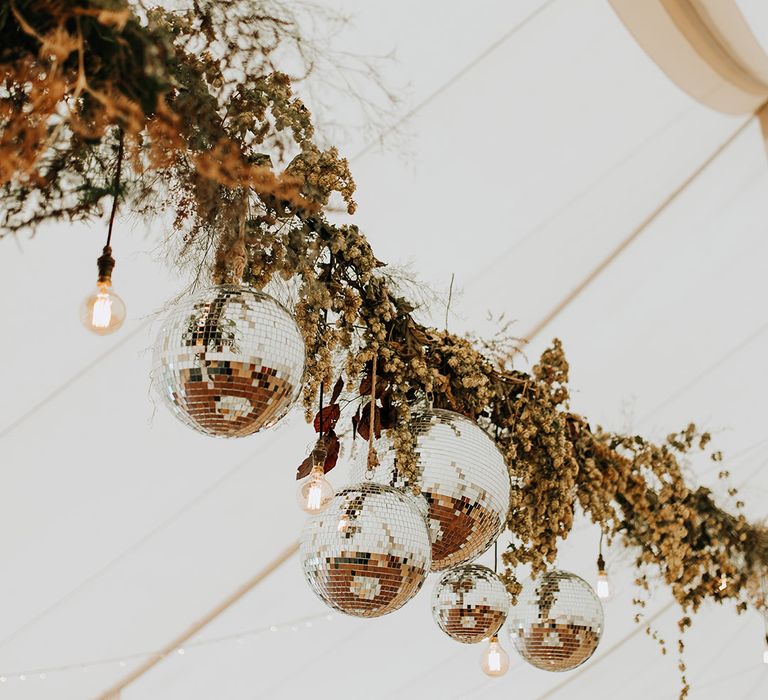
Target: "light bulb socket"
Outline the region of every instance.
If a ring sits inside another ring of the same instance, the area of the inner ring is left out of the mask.
[[[321,470],[324,474],[324,467],[327,454],[327,449],[325,445],[322,441],[318,441],[311,454],[312,458],[312,470]]]
[[[98,283],[103,284],[110,284],[113,270],[115,266],[115,260],[112,256],[112,251],[111,246],[107,245],[104,248],[101,256],[97,260],[98,271],[99,275],[98,279]]]
[[[602,555],[603,554],[599,554],[597,561],[597,565],[599,573],[600,572],[605,572],[605,561]]]

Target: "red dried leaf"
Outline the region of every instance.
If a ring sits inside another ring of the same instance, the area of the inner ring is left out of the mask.
[[[300,480],[307,477],[311,472],[313,460],[311,454],[304,459],[304,461],[300,465],[297,471],[296,480]]]
[[[324,464],[324,472],[327,473],[336,466],[338,460],[340,449],[340,442],[335,432],[332,430],[325,435],[326,457]]]
[[[353,440],[355,439],[359,431],[358,429],[360,420],[360,407],[359,405],[355,414],[352,418],[352,428]]]
[[[335,404],[338,400],[342,390],[343,390],[344,384],[342,377],[339,378],[333,388],[331,400],[331,404]]]
[[[361,396],[365,397],[370,395],[372,390],[372,378],[370,375],[366,374],[361,381],[359,390]],[[380,398],[387,389],[387,385],[385,381],[384,382],[380,376],[377,377],[376,392],[376,397]]]
[[[323,433],[334,429],[340,417],[340,404],[334,403],[333,404],[326,406],[322,409],[322,423]],[[316,432],[320,433],[320,419],[321,413],[319,410],[314,419],[313,425]]]
[[[370,420],[371,402],[369,401],[362,410],[362,413],[357,427],[357,431],[364,440],[370,440]],[[380,438],[382,429],[381,420],[381,412],[379,408],[375,406],[374,413],[374,434],[376,438]]]
[[[358,433],[363,440],[369,440],[370,434],[370,402],[363,407],[358,425],[357,427]]]
[[[370,375],[366,373],[361,381],[360,385],[359,390],[361,396],[367,396],[371,393],[372,385],[372,379]]]
[[[386,430],[395,428],[397,423],[397,410],[389,403],[380,408],[380,422],[381,428]]]

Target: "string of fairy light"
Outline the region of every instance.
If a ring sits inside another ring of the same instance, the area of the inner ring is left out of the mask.
[[[120,656],[95,659],[68,664],[46,667],[40,667],[27,670],[8,672],[0,672],[0,684],[19,682],[46,681],[52,675],[75,672],[88,672],[94,669],[103,668],[125,669],[132,662],[161,657],[183,657],[191,649],[229,643],[243,645],[257,637],[282,632],[290,632],[295,633],[313,628],[318,624],[326,624],[334,621],[334,615],[327,613],[321,613],[284,622],[224,635],[191,641],[183,646],[179,646],[170,654],[157,651],[142,651]]]

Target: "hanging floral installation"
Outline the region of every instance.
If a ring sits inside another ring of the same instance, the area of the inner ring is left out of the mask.
[[[194,0],[175,10],[124,0],[2,0],[0,6],[0,230],[6,234],[33,229],[48,221],[99,218],[106,199],[115,193],[123,208],[146,217],[171,208],[182,257],[217,285],[246,285],[261,291],[276,279],[293,281],[298,291],[292,312],[306,348],[303,403],[319,435],[319,446],[299,470],[298,478],[334,468],[339,450],[338,421],[349,420],[352,434],[368,441],[385,434],[395,453],[399,477],[418,494],[421,478],[412,413],[447,410],[476,422],[500,451],[512,482],[505,525],[512,542],[503,553],[501,577],[514,601],[522,588],[514,572],[527,564],[535,575],[550,569],[580,507],[606,534],[636,552],[637,584],[647,589],[649,571],[664,580],[686,614],[707,601],[736,600],[739,609],[766,607],[761,582],[768,566],[768,529],[745,520],[738,501],[731,512],[719,506],[709,489],[691,486],[681,465],[689,453],[709,450],[710,436],[691,425],[658,444],[639,436],[605,432],[569,409],[568,364],[561,343],[556,339],[528,373],[514,367],[518,344],[501,336],[489,342],[423,326],[414,316],[415,308],[354,223],[331,223],[327,209],[336,201],[353,215],[355,185],[347,163],[335,148],[320,148],[308,109],[292,88],[292,80],[279,69],[280,57],[291,51],[310,70],[314,51],[286,6],[266,0]],[[123,177],[114,188],[115,161],[124,147]],[[330,398],[315,416],[319,394]],[[377,469],[375,453],[367,466]]]

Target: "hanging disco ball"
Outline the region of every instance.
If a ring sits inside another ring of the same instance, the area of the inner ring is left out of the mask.
[[[473,421],[455,412],[438,409],[431,409],[414,415],[411,424],[420,474],[422,492],[428,504],[430,533],[432,542],[432,571],[440,571],[469,562],[487,550],[503,530],[509,505],[510,477],[503,457],[490,437]],[[401,488],[409,486],[397,470],[394,449],[382,450],[380,463],[373,473],[373,481]],[[366,465],[363,460],[354,466],[353,478],[363,479]]]
[[[591,657],[597,648],[604,628],[604,621],[602,605],[590,585],[581,578],[569,572],[554,570],[526,583],[508,618],[508,625],[511,641],[520,655],[532,665],[542,670],[558,672],[571,670],[581,665]]]
[[[377,617],[397,610],[419,591],[430,569],[430,543],[425,518],[417,503],[417,497],[394,488],[370,482],[365,482],[341,489],[325,511],[308,519],[300,539],[300,558],[304,574],[313,591],[329,606],[347,614],[360,617]]]
[[[165,402],[181,421],[199,432],[216,437],[243,437],[273,425],[285,415],[300,395],[304,370],[305,350],[301,333],[289,312],[271,296],[245,286],[222,285],[212,287],[183,300],[173,308],[164,321],[154,346],[153,383]]]
[[[467,643],[477,643],[496,634],[506,619],[510,604],[509,596],[503,582],[490,568],[473,563],[448,570],[441,577],[433,590],[432,601],[433,616],[439,627],[448,635],[458,642]]]

